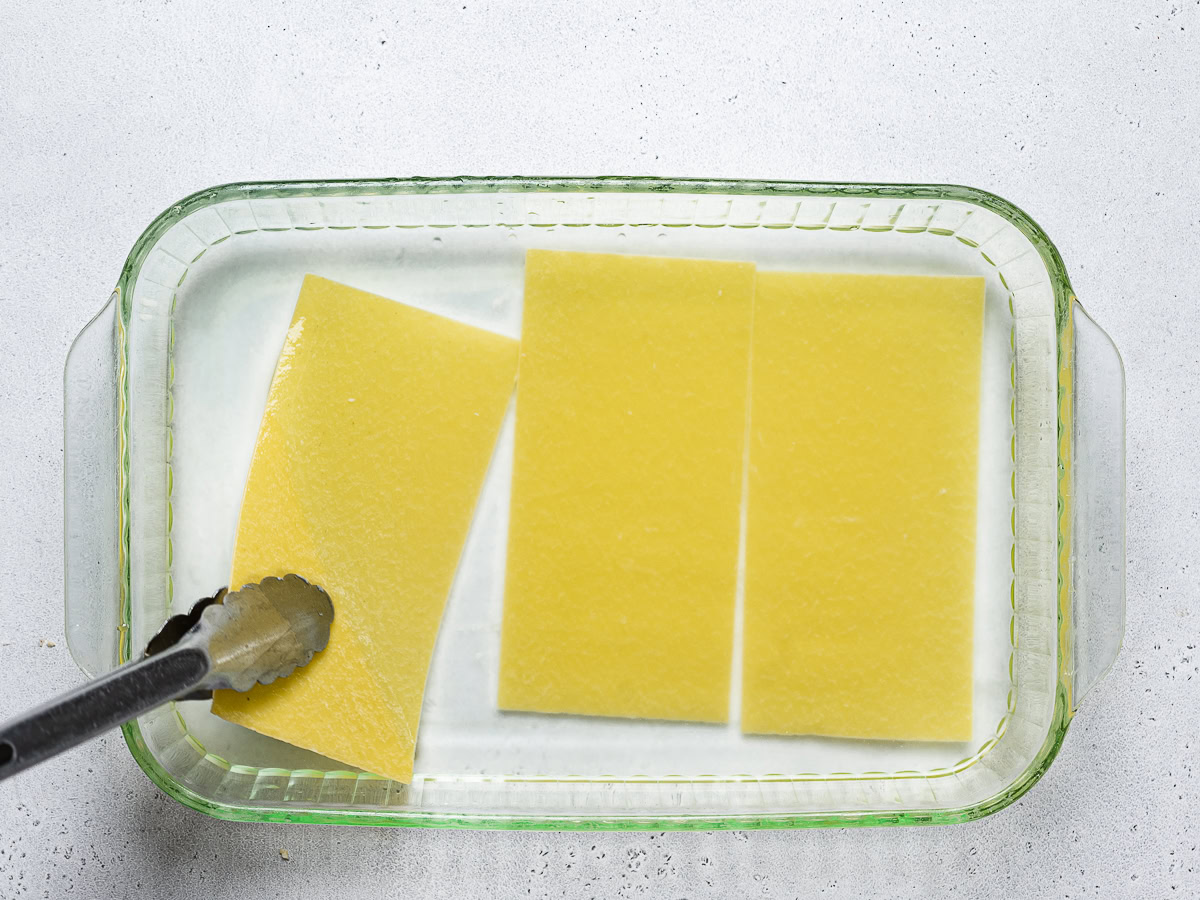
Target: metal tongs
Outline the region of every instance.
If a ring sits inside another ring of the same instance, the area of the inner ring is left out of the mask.
[[[328,643],[334,605],[325,590],[292,573],[282,578],[269,578],[231,593],[224,589],[196,603],[188,613],[172,616],[149,642],[142,659],[125,665],[0,726],[0,781],[77,745],[171,700],[205,698],[217,689],[248,690],[257,683],[268,684],[308,663]]]

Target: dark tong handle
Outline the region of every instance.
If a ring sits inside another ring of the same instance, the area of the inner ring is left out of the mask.
[[[29,712],[0,726],[0,781],[94,737],[170,700],[190,692],[209,673],[210,663],[207,651],[185,645],[118,668]]]

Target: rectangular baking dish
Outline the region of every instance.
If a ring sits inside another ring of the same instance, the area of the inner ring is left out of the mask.
[[[1029,790],[1054,758],[1078,704],[1116,659],[1124,624],[1124,386],[1118,352],[1077,303],[1056,247],[1026,214],[994,195],[968,187],[652,179],[457,178],[229,185],[200,192],[165,210],[136,241],[107,305],[76,339],[66,366],[66,629],[73,657],[92,676],[138,654],[165,617],[226,583],[241,495],[271,375],[303,274],[312,272],[506,334],[519,337],[524,251],[533,247],[752,260],[762,269],[982,276],[986,283],[975,626],[975,733],[970,742],[941,744],[741,735],[736,722],[722,726],[499,713],[495,701],[512,429],[503,430],[447,608],[428,683],[412,785],[389,782],[215,719],[202,701],[173,703],[124,726],[127,745],[152,782],[186,805],[223,819],[506,828],[702,829],[961,822],[999,810]]]

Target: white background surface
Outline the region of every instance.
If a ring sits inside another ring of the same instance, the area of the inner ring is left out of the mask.
[[[965,183],[993,190],[1027,209],[1059,246],[1079,296],[1124,352],[1128,378],[1128,636],[1115,670],[1086,700],[1052,769],[1032,792],[1008,810],[977,823],[946,828],[705,834],[510,834],[224,824],[168,801],[139,772],[118,736],[110,736],[0,786],[0,897],[214,897],[387,896],[672,897],[1200,897],[1200,483],[1195,435],[1200,418],[1200,6],[1195,2],[975,5],[958,2],[656,4],[501,2],[379,4],[348,13],[341,3],[77,3],[16,1],[0,18],[0,719],[80,681],[62,638],[61,369],[70,340],[107,297],[127,251],[153,215],[190,191],[230,180],[428,174],[642,174]]]

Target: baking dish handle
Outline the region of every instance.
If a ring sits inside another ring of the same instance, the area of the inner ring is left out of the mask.
[[[1073,710],[1114,664],[1122,642],[1125,624],[1125,384],[1122,360],[1111,338],[1073,301],[1072,458],[1070,512],[1072,519],[1071,551],[1072,699]]]
[[[120,610],[119,530],[121,526],[119,487],[119,452],[119,292],[114,292],[105,306],[77,336],[68,353],[64,375],[64,457],[65,635],[72,657],[85,673],[93,677],[116,667]]]

